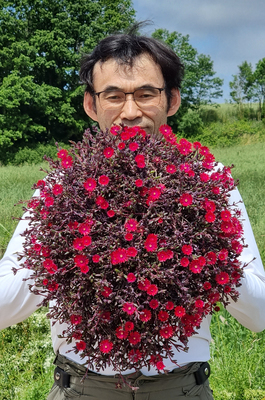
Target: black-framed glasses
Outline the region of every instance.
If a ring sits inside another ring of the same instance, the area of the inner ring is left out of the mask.
[[[148,108],[154,106],[158,106],[160,102],[161,96],[161,92],[165,90],[165,88],[144,87],[146,88],[140,88],[132,92],[125,92],[121,90],[115,89],[107,90],[99,92],[95,92],[94,95],[98,96],[99,102],[102,109],[107,110],[115,110],[122,109],[124,105],[126,100],[126,96],[132,94],[135,102],[139,108]]]

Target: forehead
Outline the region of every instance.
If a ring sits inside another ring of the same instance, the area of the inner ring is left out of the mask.
[[[93,85],[95,91],[101,91],[106,89],[107,87],[112,86],[123,89],[128,88],[136,88],[145,85],[151,85],[155,87],[164,87],[164,81],[160,66],[146,53],[135,58],[134,62],[132,66],[117,63],[114,59],[110,59],[103,63],[97,62],[94,67],[93,74]]]

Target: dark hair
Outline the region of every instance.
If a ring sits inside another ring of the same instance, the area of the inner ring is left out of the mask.
[[[93,83],[93,69],[96,63],[99,62],[103,63],[109,59],[113,58],[118,64],[133,66],[135,58],[145,53],[149,54],[156,63],[160,66],[165,83],[168,102],[168,107],[170,103],[171,89],[176,88],[181,88],[181,84],[184,74],[184,67],[179,58],[167,45],[153,38],[137,35],[136,30],[139,26],[135,25],[128,33],[118,34],[109,36],[100,41],[91,54],[86,55],[81,59],[80,79],[82,83],[86,85],[86,91],[93,95],[94,94]]]

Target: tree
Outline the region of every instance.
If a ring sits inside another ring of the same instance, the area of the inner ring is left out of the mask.
[[[159,29],[154,32],[152,36],[157,39],[161,40],[171,47],[180,58],[185,66],[185,76],[182,84],[181,95],[181,107],[178,113],[169,119],[169,121],[175,131],[180,131],[188,137],[196,133],[200,133],[202,129],[202,121],[198,112],[201,106],[207,104],[211,104],[213,100],[221,97],[223,92],[221,88],[223,83],[222,79],[215,77],[215,73],[213,69],[213,62],[210,57],[199,53],[189,42],[189,35],[184,36],[176,31],[169,33],[169,31],[164,29]]]
[[[254,84],[252,65],[245,60],[241,65],[238,66],[239,70],[239,74],[233,75],[233,81],[229,82],[230,87],[232,90],[230,93],[230,95],[237,104],[241,104],[246,101],[251,101],[255,96],[255,92],[253,89],[253,82]]]
[[[254,77],[254,81],[256,85],[256,89],[257,97],[259,102],[259,106],[260,112],[262,117],[265,118],[265,58],[264,58],[260,60],[259,60],[256,66],[256,69],[253,75]]]
[[[265,57],[264,59],[259,60],[254,71],[253,70],[251,63],[247,63],[245,60],[241,65],[238,66],[239,70],[238,74],[233,75],[233,80],[229,83],[231,90],[230,95],[234,101],[238,104],[242,104],[247,101],[250,102],[259,102],[259,112],[263,117],[265,114],[264,104],[265,102]]]
[[[0,140],[0,145],[3,153],[15,143],[17,147],[23,145],[27,142],[46,142],[52,139],[60,140],[75,139],[80,137],[88,122],[82,107],[83,90],[79,84],[78,74],[80,57],[83,53],[90,52],[101,39],[111,33],[124,29],[134,21],[135,12],[132,7],[131,0],[88,0],[84,1],[66,0],[0,0]]]

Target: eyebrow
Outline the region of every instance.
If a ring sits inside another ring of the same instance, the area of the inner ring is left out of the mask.
[[[108,85],[104,90],[105,91],[111,91],[113,90],[124,91],[123,89],[117,86],[112,85]],[[134,89],[134,91],[137,90],[141,89],[156,88],[154,85],[150,84],[144,84],[146,85],[142,85]]]

